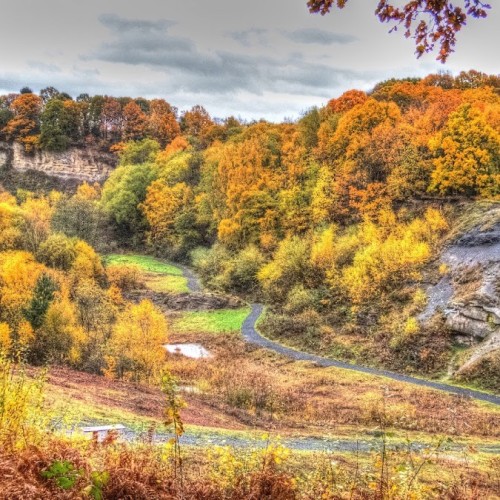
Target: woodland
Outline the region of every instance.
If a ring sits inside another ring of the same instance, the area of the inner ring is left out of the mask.
[[[281,468],[289,452],[274,444],[243,463],[227,449],[217,457],[218,468],[196,480],[183,477],[179,440],[184,432],[177,386],[163,346],[174,327],[152,298],[134,299],[133,291],[143,286],[138,266],[108,260],[105,255],[120,253],[146,254],[192,267],[210,293],[266,304],[266,312],[258,326],[265,336],[307,351],[425,377],[441,377],[455,351],[453,338],[439,313],[424,326],[417,319],[427,300],[423,284],[447,273],[446,266],[436,264],[436,257],[454,232],[456,218],[472,207],[493,206],[500,200],[500,77],[471,70],[455,76],[444,72],[421,78],[393,79],[378,83],[371,91],[350,90],[321,107],[307,110],[298,120],[281,123],[214,118],[200,105],[181,113],[165,100],[80,94],[77,99],[50,86],[37,94],[26,87],[17,94],[0,96],[0,142],[19,142],[27,155],[43,151],[61,152],[73,148],[91,148],[116,155],[117,166],[103,184],[82,183],[75,189],[51,189],[46,182],[25,184],[21,174],[0,192],[0,382],[0,441],[6,450],[24,450],[13,470],[5,461],[9,453],[0,453],[0,470],[16,478],[24,463],[46,491],[59,491],[59,498],[75,498],[73,486],[80,485],[91,498],[184,498],[342,498],[471,498],[470,494],[493,494],[499,482],[492,465],[481,491],[477,484],[454,482],[453,490],[417,482],[417,466],[402,481],[392,480],[387,455],[378,455],[373,478],[352,482],[353,472],[330,471],[301,485],[290,470]],[[113,442],[101,449],[76,448],[62,440],[52,444],[55,454],[41,444],[40,401],[31,398],[43,381],[43,367],[50,365],[120,382],[162,387],[166,410],[164,421],[175,429],[167,467],[153,449],[123,450]],[[272,420],[278,414],[293,413],[293,401],[280,394],[280,411],[266,401],[227,399],[226,404]],[[493,392],[500,390],[500,358],[488,371],[455,381]],[[390,427],[386,413],[381,410],[366,421]],[[27,441],[38,445],[39,463],[30,462]],[[182,366],[177,377],[195,377],[195,369]],[[125,468],[135,471],[135,484],[119,474]],[[492,412],[488,432],[492,438],[498,414]],[[20,486],[18,498],[32,498]],[[9,165],[0,172],[0,179],[8,178]],[[192,471],[204,461],[196,455]]]

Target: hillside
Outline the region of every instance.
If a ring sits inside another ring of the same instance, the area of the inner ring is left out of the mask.
[[[369,92],[350,90],[292,122],[276,123],[211,118],[201,105],[179,114],[166,100],[82,95],[76,99],[53,89],[0,96],[0,249],[0,499],[6,490],[11,498],[267,498],[271,499],[350,498],[497,498],[500,376],[500,101],[497,77],[471,71],[453,77],[441,74],[380,82]],[[88,440],[88,428],[119,425]]]

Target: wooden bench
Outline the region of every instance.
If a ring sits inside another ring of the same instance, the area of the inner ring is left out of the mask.
[[[115,425],[92,426],[86,427],[82,427],[81,430],[84,434],[92,434],[92,439],[96,442],[98,442],[101,435],[103,438],[107,437],[110,432],[115,432],[119,433],[127,428],[121,424],[113,424]]]

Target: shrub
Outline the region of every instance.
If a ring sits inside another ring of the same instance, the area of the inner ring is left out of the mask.
[[[70,269],[77,255],[75,248],[76,238],[70,238],[60,233],[54,233],[49,236],[40,246],[37,253],[37,257],[39,261],[44,263],[48,266],[66,271]]]
[[[118,286],[123,291],[128,291],[142,287],[143,285],[140,272],[139,267],[135,265],[115,264],[116,265],[111,265],[106,268],[107,277],[110,284]]]

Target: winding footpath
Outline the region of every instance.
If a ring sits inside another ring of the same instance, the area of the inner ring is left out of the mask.
[[[268,339],[261,335],[255,326],[263,312],[264,304],[251,304],[251,311],[242,325],[243,338],[248,342],[298,361],[309,361],[324,367],[333,367],[391,379],[397,381],[437,390],[456,395],[466,397],[500,406],[500,397],[480,391],[456,386],[440,382],[424,379],[380,369],[345,362],[308,353],[284,346],[277,342]],[[189,290],[196,293],[202,289],[199,279],[192,269],[176,264],[181,268],[186,279]]]
[[[464,388],[443,383],[414,377],[385,370],[368,367],[362,365],[352,364],[303,352],[287,347],[263,337],[258,331],[256,327],[256,323],[263,311],[264,307],[262,304],[252,304],[250,313],[242,325],[242,333],[245,340],[264,348],[299,361],[310,361],[324,367],[334,367],[392,379],[398,381],[429,388],[494,404],[500,406],[500,396],[490,394],[475,390]]]

